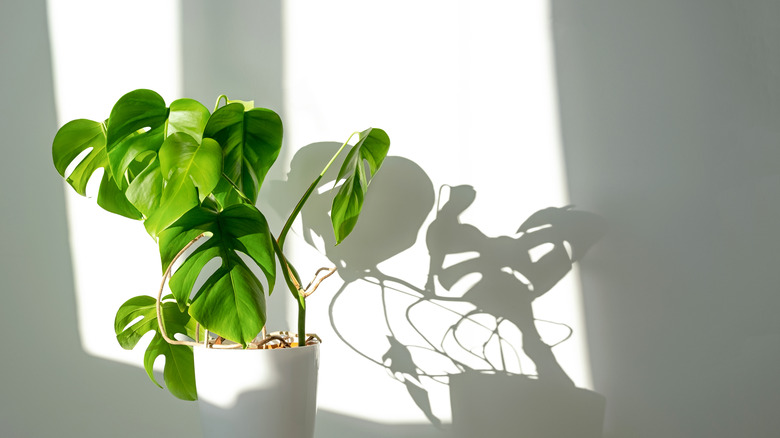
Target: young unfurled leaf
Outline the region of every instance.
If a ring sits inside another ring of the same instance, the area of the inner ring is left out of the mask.
[[[197,396],[195,380],[192,347],[183,345],[172,345],[166,342],[159,332],[155,303],[155,298],[148,296],[137,296],[124,303],[117,312],[114,325],[115,331],[119,344],[125,349],[133,349],[142,337],[151,330],[156,332],[147,348],[144,359],[144,366],[149,377],[157,386],[161,386],[156,380],[153,373],[153,364],[160,355],[165,356],[164,379],[167,389],[178,398],[186,400],[196,400]],[[160,305],[166,332],[171,338],[178,333],[194,339],[197,327],[195,321],[185,312],[180,312],[175,303],[164,302]]]
[[[383,130],[376,128],[370,128],[360,133],[360,138],[356,145],[352,147],[339,172],[337,181],[344,179],[344,183],[334,198],[331,213],[331,219],[337,244],[341,243],[354,228],[357,222],[369,184],[376,173],[380,168],[387,154],[390,144],[389,136]],[[368,167],[369,173],[367,176],[365,162]]]
[[[225,338],[245,345],[253,340],[265,323],[265,297],[262,285],[239,255],[239,251],[252,258],[267,279],[269,291],[274,287],[276,271],[272,238],[266,219],[252,204],[236,204],[219,211],[198,207],[189,211],[172,225],[160,233],[159,240],[163,269],[167,268],[176,254],[200,233],[211,235],[187,257],[172,276],[169,286],[181,309],[185,308],[195,283],[202,270],[211,259],[220,258],[221,266],[209,276],[193,298],[189,308],[190,314],[209,330]]]

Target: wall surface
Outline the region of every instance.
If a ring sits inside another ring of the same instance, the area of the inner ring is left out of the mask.
[[[11,438],[74,437],[200,436],[195,406],[179,403],[163,392],[153,390],[141,369],[88,355],[83,349],[79,337],[63,185],[51,162],[51,141],[57,129],[45,1],[25,1],[0,3],[0,57],[4,60],[0,72],[0,95],[5,103],[0,121],[2,159],[0,163],[0,191],[3,207],[0,219],[2,242],[0,325],[7,348],[0,357],[0,436]],[[174,423],[163,419],[162,414],[178,420]]]
[[[780,399],[776,364],[780,358],[780,333],[777,255],[780,215],[780,121],[779,4],[773,1],[615,2],[584,2],[553,1],[553,18],[565,154],[572,202],[609,220],[610,232],[581,264],[595,386],[607,399],[607,437],[771,437],[780,429],[775,411]]]
[[[84,242],[66,218],[77,209],[51,164],[50,145],[61,119],[94,115],[68,113],[60,100],[113,101],[127,87],[162,87],[167,100],[187,94],[209,105],[221,93],[278,110],[285,121],[286,152],[261,193],[261,202],[276,229],[319,165],[351,132],[373,126],[386,129],[393,143],[390,156],[372,186],[360,224],[346,244],[330,246],[326,196],[316,195],[288,242],[300,272],[336,264],[340,271],[310,298],[309,326],[323,337],[317,438],[474,436],[473,427],[485,421],[511,435],[623,438],[773,436],[780,427],[774,411],[780,400],[775,364],[780,360],[780,336],[776,223],[780,222],[780,25],[780,7],[771,0],[581,2],[560,0],[525,2],[477,1],[313,2],[164,2],[175,35],[163,43],[180,48],[167,70],[159,75],[137,63],[133,77],[87,87],[52,76],[55,65],[103,78],[120,59],[71,49],[85,65],[52,56],[46,1],[17,1],[0,3],[0,133],[1,252],[0,327],[7,345],[0,359],[0,437],[201,436],[196,405],[179,401],[150,384],[137,356],[115,356],[116,345],[96,352],[84,328],[103,326],[111,339],[112,301],[129,298],[116,290],[106,292],[107,318],[88,319],[79,300],[104,292],[72,270],[107,257],[78,251],[132,238],[110,226],[97,242]],[[271,297],[274,330],[294,320],[284,292]],[[119,31],[100,33],[103,45],[133,44]],[[116,30],[132,25],[128,13],[111,18]],[[476,370],[512,371],[485,382]],[[153,267],[133,281],[157,283]],[[101,16],[93,1],[69,2]],[[108,263],[100,284],[119,278]],[[117,264],[139,256],[119,253]],[[79,28],[74,18],[54,23]],[[577,420],[578,433],[564,429]],[[491,389],[483,399],[477,388]]]

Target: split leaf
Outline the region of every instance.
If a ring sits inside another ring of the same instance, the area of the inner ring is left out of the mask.
[[[110,116],[107,122],[106,145],[112,175],[116,181],[120,181],[131,162],[140,156],[148,152],[156,152],[162,144],[164,139],[164,130],[169,111],[162,97],[154,91],[142,89],[138,89],[130,92],[121,97],[115,104],[111,111]]]
[[[98,169],[104,169],[104,174],[99,188],[98,199],[98,204],[108,211],[133,219],[141,219],[142,215],[128,200],[117,182],[110,173],[106,149],[106,133],[105,124],[85,119],[78,119],[67,123],[59,129],[53,141],[52,152],[55,168],[80,195],[86,196],[86,189],[90,179]],[[75,164],[72,170],[66,177],[67,169]]]
[[[236,204],[219,211],[199,207],[192,209],[159,235],[159,243],[164,270],[169,265],[177,253],[198,235],[205,233],[210,236],[186,257],[171,278],[170,287],[181,309],[187,306],[195,283],[202,270],[210,260],[217,258],[221,261],[220,267],[206,278],[205,282],[192,299],[189,309],[190,314],[209,330],[225,338],[245,345],[253,340],[266,322],[265,296],[263,286],[238,253],[243,253],[250,257],[263,273],[268,283],[269,293],[274,287],[276,271],[272,236],[265,218],[252,204]]]
[[[146,351],[144,359],[144,366],[149,377],[157,386],[161,386],[154,377],[153,370],[154,363],[159,356],[165,356],[164,379],[167,389],[178,398],[186,400],[196,400],[197,396],[194,371],[194,363],[192,347],[184,345],[172,345],[166,342],[159,331],[155,304],[157,300],[150,296],[137,296],[124,303],[119,309],[116,316],[114,326],[119,344],[125,349],[133,349],[144,335],[150,331],[156,331]],[[186,312],[180,312],[175,303],[165,302],[160,305],[166,332],[171,337],[178,333],[194,339],[197,328],[196,323]]]

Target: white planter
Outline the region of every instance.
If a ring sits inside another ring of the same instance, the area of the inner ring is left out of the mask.
[[[233,438],[256,437],[313,438],[316,409],[317,380],[319,360],[319,344],[298,348],[259,350],[235,350],[194,348],[195,371],[204,438]]]

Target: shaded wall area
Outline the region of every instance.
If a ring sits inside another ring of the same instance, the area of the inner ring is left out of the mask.
[[[605,429],[607,437],[767,437],[776,435],[780,421],[773,413],[780,402],[780,383],[775,372],[780,353],[778,258],[780,211],[780,114],[778,102],[780,35],[780,4],[768,0],[734,1],[584,2],[553,0],[552,17],[556,56],[563,141],[572,203],[608,219],[611,232],[581,264],[595,389],[608,399]]]

